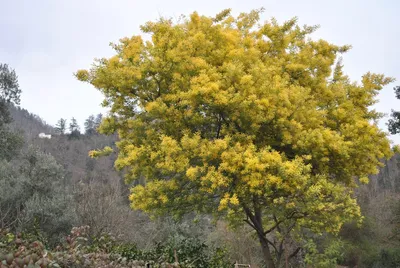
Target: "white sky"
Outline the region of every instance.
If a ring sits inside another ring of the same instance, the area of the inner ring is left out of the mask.
[[[213,15],[226,8],[232,8],[234,14],[256,8],[265,7],[263,19],[275,17],[281,22],[297,15],[300,24],[321,25],[315,36],[339,45],[350,44],[354,48],[344,56],[344,70],[352,80],[359,81],[362,75],[368,71],[380,73],[400,79],[400,30],[398,18],[400,11],[400,1],[392,0],[337,0],[333,1],[313,0],[249,0],[245,1],[209,0],[195,1],[171,0],[167,1],[155,0],[140,1],[128,0],[0,0],[0,62],[7,63],[16,70],[23,93],[21,106],[40,116],[48,123],[54,125],[58,119],[76,117],[81,124],[89,115],[105,111],[100,106],[102,95],[90,85],[79,82],[72,76],[76,70],[89,68],[95,58],[108,57],[114,54],[108,44],[123,37],[140,34],[138,26],[150,20],[155,20],[161,16],[175,17],[197,11],[201,14]],[[400,80],[383,89],[379,96],[380,103],[375,106],[378,111],[389,114],[392,109],[400,110],[400,101],[396,99],[393,90],[394,85],[400,85]],[[386,130],[387,117],[379,123],[382,128]],[[390,137],[396,143],[400,143],[400,135]]]

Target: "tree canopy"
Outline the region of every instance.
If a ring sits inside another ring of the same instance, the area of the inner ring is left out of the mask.
[[[21,136],[17,134],[10,131],[7,126],[12,120],[9,110],[9,106],[13,104],[20,104],[20,97],[21,89],[19,88],[18,79],[15,70],[11,69],[7,64],[0,63],[0,160],[4,159],[9,160],[16,154],[23,145],[23,141]]]
[[[18,79],[18,78],[14,69],[9,68],[8,64],[4,64],[0,63],[0,98],[3,99],[8,102],[14,102],[15,104],[19,104],[20,100],[21,89],[19,88]]]
[[[9,103],[14,103],[18,105],[20,102],[20,98],[21,90],[18,83],[18,78],[14,69],[12,69],[6,64],[0,63],[0,128],[4,124],[10,123],[11,118],[9,114],[8,107],[7,107]]]
[[[70,134],[69,135],[70,138],[77,139],[79,138],[81,134],[80,132],[80,128],[77,121],[73,116],[69,125]]]
[[[389,132],[392,134],[396,134],[400,133],[400,112],[392,110],[391,118],[389,120],[388,124]],[[394,87],[395,94],[397,99],[400,99],[400,86],[396,86],[398,87]]]
[[[350,46],[338,46],[323,40],[312,40],[309,35],[317,29],[309,26],[300,27],[295,18],[280,24],[274,19],[264,22],[260,21],[260,9],[234,17],[228,9],[213,17],[201,16],[196,12],[176,22],[166,19],[146,23],[140,30],[152,37],[147,41],[139,35],[121,39],[119,44],[113,44],[116,56],[98,60],[92,69],[77,71],[76,78],[91,83],[106,96],[103,105],[110,108],[110,114],[103,119],[100,129],[105,135],[118,131],[118,158],[115,163],[117,169],[127,168],[126,182],[141,181],[132,188],[130,199],[133,207],[156,215],[171,213],[178,216],[191,211],[211,213],[225,218],[234,225],[247,222],[258,235],[268,268],[278,266],[283,257],[293,255],[285,245],[289,238],[301,241],[310,230],[314,233],[330,232],[337,233],[344,222],[360,218],[360,211],[352,192],[358,181],[367,182],[367,176],[378,171],[380,159],[391,155],[388,139],[375,123],[381,115],[371,108],[380,89],[393,80],[381,74],[365,73],[360,83],[353,82],[344,74],[340,54],[349,50]],[[93,157],[108,151],[109,147],[104,151],[92,152]]]
[[[57,122],[55,129],[58,134],[63,135],[65,134],[67,126],[67,120],[62,118],[60,118]]]
[[[90,115],[85,121],[84,124],[85,130],[85,134],[88,135],[94,135],[96,132],[96,120],[94,115]]]

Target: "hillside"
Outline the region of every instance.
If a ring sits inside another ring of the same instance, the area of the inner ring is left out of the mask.
[[[109,181],[120,180],[121,176],[114,170],[113,165],[115,158],[112,156],[94,160],[88,157],[88,152],[94,149],[101,148],[105,146],[113,146],[117,136],[107,136],[96,133],[92,135],[86,135],[82,134],[77,138],[72,138],[67,135],[57,135],[54,127],[49,125],[37,115],[31,113],[25,109],[10,105],[9,109],[13,119],[10,125],[11,129],[22,134],[25,141],[25,146],[34,145],[40,148],[43,152],[51,154],[64,168],[67,171],[68,177],[74,181],[85,180]],[[42,139],[38,137],[39,132],[53,135],[51,139]]]
[[[37,115],[31,113],[25,109],[18,106],[8,105],[9,111],[13,119],[12,123],[10,124],[10,128],[16,131],[22,130],[23,135],[25,141],[31,142],[37,138],[39,133],[43,132],[45,133],[54,134],[55,132],[53,127],[49,125],[42,119]]]
[[[379,174],[370,176],[370,182],[369,187],[372,192],[377,194],[383,191],[389,191],[393,192],[398,193],[400,192],[400,154],[395,154],[392,158],[388,160],[384,160],[383,162],[385,166],[381,168]]]

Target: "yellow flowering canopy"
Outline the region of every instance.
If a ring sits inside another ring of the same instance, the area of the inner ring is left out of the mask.
[[[381,88],[393,80],[383,75],[368,73],[363,76],[361,83],[352,82],[343,73],[339,55],[348,50],[350,46],[337,46],[323,40],[314,41],[308,37],[317,27],[299,27],[295,18],[279,25],[275,19],[260,23],[260,9],[233,17],[228,9],[213,17],[200,16],[197,12],[176,22],[166,19],[147,23],[140,29],[151,38],[144,40],[140,35],[122,39],[113,46],[117,54],[109,59],[99,59],[91,70],[81,70],[76,73],[77,79],[91,83],[105,95],[104,105],[110,108],[110,114],[102,123],[101,130],[105,133],[119,132],[118,157],[115,163],[117,169],[127,168],[126,181],[141,180],[133,187],[130,198],[133,208],[156,214],[172,213],[177,216],[190,211],[209,212],[225,216],[231,223],[248,222],[267,243],[269,234],[275,233],[276,237],[283,237],[286,232],[308,228],[317,233],[325,231],[337,232],[344,222],[361,215],[352,191],[359,177],[363,183],[369,174],[377,172],[381,158],[391,156],[388,138],[375,124],[381,115],[370,108]],[[92,152],[93,157],[112,150],[107,147],[104,151]]]

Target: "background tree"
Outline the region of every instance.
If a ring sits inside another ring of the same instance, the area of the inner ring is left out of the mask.
[[[389,119],[388,128],[389,126],[389,132],[394,135],[400,133],[400,112],[392,110],[391,119]],[[400,99],[400,86],[396,86],[398,87],[394,87],[395,94],[397,99]]]
[[[4,64],[0,63],[0,98],[8,102],[12,102],[16,104],[20,104],[20,98],[21,90],[18,83],[18,78],[14,69],[9,68],[8,64]]]
[[[57,122],[55,129],[60,135],[64,135],[66,131],[67,125],[67,120],[62,118]]]
[[[78,124],[76,119],[73,117],[72,116],[71,122],[69,126],[70,133],[69,136],[71,138],[79,138],[81,133],[80,132],[80,128]]]
[[[71,228],[75,218],[73,210],[71,207],[71,196],[65,184],[65,172],[60,164],[59,165],[51,155],[43,153],[37,148],[31,146],[19,160],[18,168],[16,168],[14,163],[0,163],[0,225],[2,228],[9,227],[14,229],[19,228],[25,230],[39,228],[48,238],[52,237],[56,237],[61,233],[65,233]]]
[[[85,121],[84,125],[85,129],[85,134],[91,136],[89,135],[94,135],[96,132],[96,120],[94,116],[95,115],[90,115]]]
[[[96,132],[97,130],[100,126],[103,116],[100,112],[96,117],[95,122],[95,126]]]
[[[15,153],[22,147],[23,141],[21,136],[9,130],[6,124],[9,124],[12,120],[9,110],[9,106],[13,104],[20,104],[20,95],[21,91],[19,87],[18,80],[15,70],[11,69],[7,64],[0,64],[0,160],[5,159],[10,160]]]
[[[14,103],[18,105],[20,102],[20,95],[21,91],[19,87],[18,80],[15,70],[11,69],[7,64],[0,63],[0,128],[4,124],[9,123],[11,119],[8,110],[7,103]]]
[[[67,233],[72,226],[75,220],[74,211],[72,207],[72,195],[68,185],[65,180],[65,171],[61,165],[49,154],[43,153],[37,148],[30,146],[22,158],[21,173],[20,175],[22,178],[24,210],[18,226],[26,230],[38,228],[49,238],[56,239],[60,234]]]
[[[16,133],[14,133],[8,130],[9,129],[0,128],[0,161],[4,159],[9,161],[17,156],[24,143],[23,137],[20,135]]]
[[[300,247],[310,238],[309,234],[337,233],[345,222],[359,218],[360,211],[353,194],[357,182],[367,182],[367,174],[376,173],[382,157],[389,157],[391,153],[386,134],[373,123],[381,115],[370,108],[381,88],[393,80],[382,75],[369,73],[363,75],[361,84],[352,83],[343,73],[338,55],[348,50],[349,46],[336,46],[323,40],[315,41],[308,39],[315,27],[298,27],[295,18],[279,25],[275,20],[263,23],[259,21],[260,10],[241,14],[235,18],[226,10],[212,18],[194,14],[177,24],[167,19],[146,23],[141,29],[152,36],[151,41],[144,42],[140,36],[125,38],[113,46],[117,54],[109,59],[100,59],[90,71],[77,71],[77,78],[91,83],[105,95],[105,105],[110,107],[110,115],[103,120],[101,128],[103,133],[114,133],[117,129],[120,140],[118,144],[119,154],[115,164],[118,169],[127,168],[127,182],[146,178],[134,186],[130,198],[133,208],[159,215],[167,213],[179,216],[191,211],[209,213],[226,218],[234,227],[245,222],[253,228],[260,242],[267,267],[278,267],[282,261],[288,262],[300,250],[288,246],[288,241],[295,240]],[[93,157],[108,152],[109,148],[104,151],[90,153]]]

